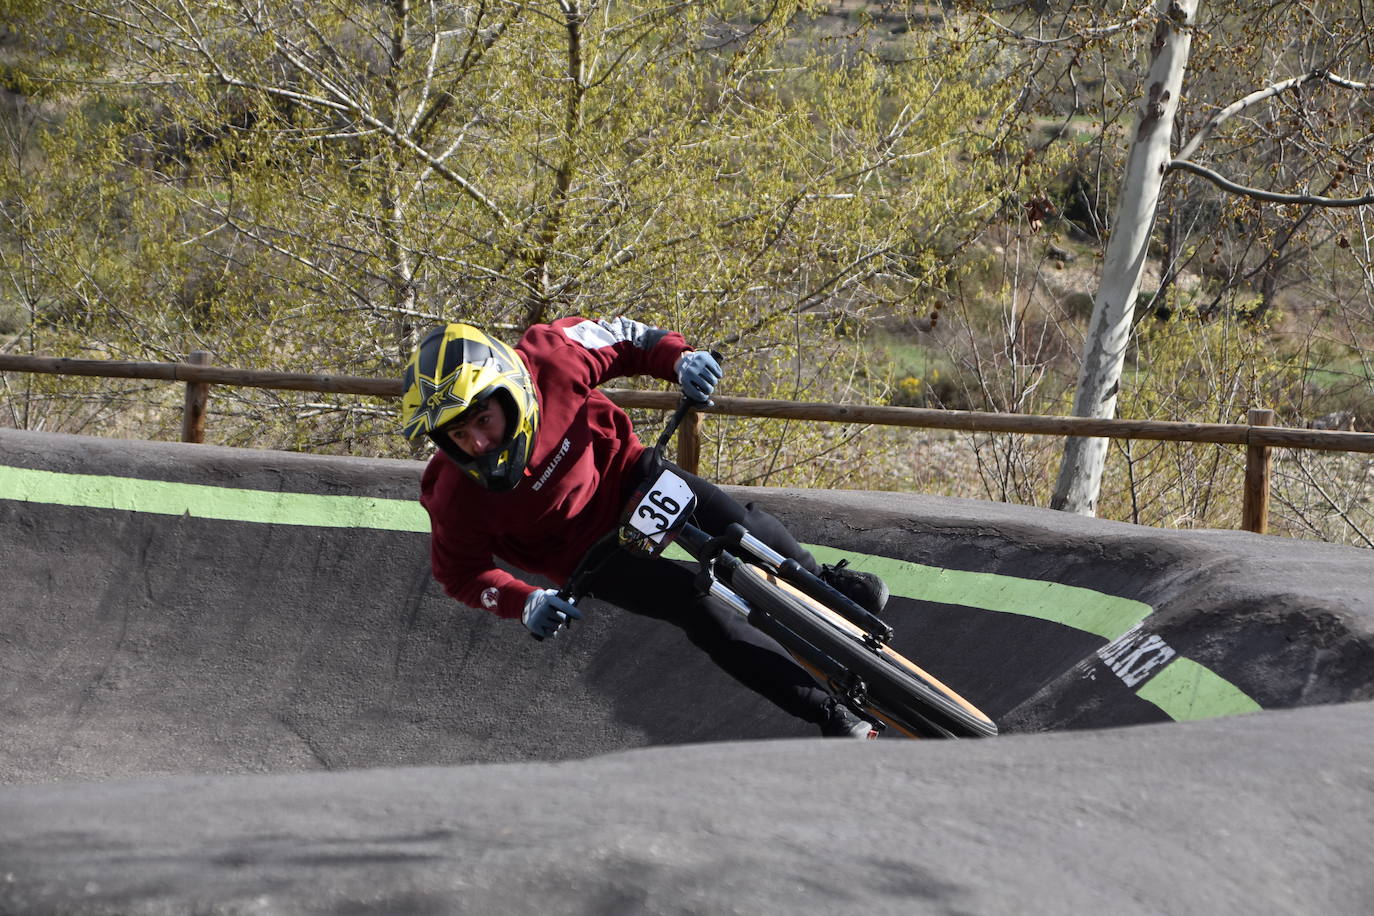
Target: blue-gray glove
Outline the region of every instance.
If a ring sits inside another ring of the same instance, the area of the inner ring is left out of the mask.
[[[582,619],[582,614],[573,604],[558,596],[558,590],[550,588],[535,591],[527,598],[522,614],[522,621],[534,636],[539,639],[556,636],[562,626],[570,619]]]
[[[678,377],[684,396],[699,402],[709,402],[712,393],[722,376],[721,365],[709,351],[697,350],[684,354],[678,366]]]

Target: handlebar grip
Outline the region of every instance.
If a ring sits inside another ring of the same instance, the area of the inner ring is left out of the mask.
[[[684,392],[683,397],[684,406],[687,405],[698,408],[712,405],[711,398],[699,399],[691,397]],[[723,366],[724,357],[718,350],[712,349],[707,352],[715,359],[717,363]],[[680,421],[682,417],[679,415],[678,420]],[[680,409],[679,413],[685,412]]]
[[[575,606],[578,599],[576,595],[565,588],[557,591],[557,597]],[[565,629],[571,629],[573,618],[569,617],[565,618],[554,631],[553,636]],[[530,636],[537,641],[544,642],[546,638],[530,630]]]

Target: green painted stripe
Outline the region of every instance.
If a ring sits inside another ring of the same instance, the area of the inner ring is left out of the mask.
[[[887,582],[892,593],[907,598],[964,606],[1043,619],[1100,636],[1109,641],[1121,636],[1152,613],[1152,607],[1144,602],[1109,595],[1085,588],[994,574],[952,570],[884,557],[854,554],[818,545],[806,545],[821,563],[832,563],[847,555],[853,567],[876,573]]]
[[[882,576],[893,594],[903,597],[1035,617],[1101,636],[1110,642],[1130,631],[1153,612],[1151,605],[1083,588],[992,574],[950,570],[891,558],[846,552],[821,545],[805,545],[822,563],[833,563],[848,555],[853,566]],[[1259,711],[1262,707],[1239,688],[1202,665],[1183,657],[1177,657],[1137,690],[1137,695],[1153,704],[1177,722]]]
[[[429,528],[427,515],[417,501],[364,497],[277,492],[7,467],[0,467],[0,498],[32,502],[272,524],[427,532]],[[878,556],[850,555],[855,566],[876,572],[887,581],[894,594],[1041,618],[1112,639],[1124,633],[1150,612],[1149,606],[1076,587],[990,574],[954,571]],[[807,545],[821,562],[835,562],[846,553],[820,545]],[[667,556],[688,559],[681,549],[672,544]]]
[[[76,474],[0,466],[0,499],[60,505],[268,524],[429,532],[428,517],[416,500],[277,492],[94,475]],[[885,557],[842,551],[822,545],[806,545],[820,562],[835,562],[847,556],[855,567],[881,574],[894,594],[915,599],[958,605],[1043,619],[1114,640],[1151,614],[1150,605],[1077,587],[994,574],[951,570]],[[1256,711],[1262,708],[1245,693],[1203,666],[1180,656],[1140,688],[1137,694],[1179,721]],[[677,545],[670,546],[667,557],[690,559]]]
[[[1263,708],[1240,689],[1205,667],[1187,658],[1178,657],[1163,668],[1137,691],[1138,696],[1155,705],[1177,722],[1226,716],[1259,711]]]
[[[52,504],[269,524],[429,532],[428,517],[417,501],[353,496],[276,492],[5,467],[0,467],[0,499]]]

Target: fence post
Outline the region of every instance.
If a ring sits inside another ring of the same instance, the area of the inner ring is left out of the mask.
[[[705,419],[701,412],[693,410],[688,413],[678,428],[676,457],[678,466],[689,473],[697,474],[700,460],[700,434]]]
[[[182,422],[181,441],[192,443],[204,443],[204,435],[205,415],[209,397],[209,383],[187,382]],[[202,350],[193,350],[185,361],[190,365],[205,366],[211,362],[211,352]]]
[[[1267,533],[1272,465],[1272,456],[1270,447],[1251,444],[1247,447],[1242,524],[1244,530],[1263,534]],[[1248,421],[1251,426],[1272,426],[1276,415],[1274,410],[1256,408],[1248,410]]]

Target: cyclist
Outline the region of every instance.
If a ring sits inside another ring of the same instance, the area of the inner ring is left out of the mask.
[[[450,596],[467,605],[522,622],[534,634],[548,637],[581,612],[551,589],[536,588],[497,566],[494,558],[562,584],[600,535],[616,526],[625,502],[651,470],[651,453],[637,439],[628,416],[596,387],[616,377],[646,375],[678,383],[687,396],[706,402],[721,377],[721,366],[709,352],[692,349],[681,335],[625,318],[602,320],[571,317],[529,327],[514,348],[469,324],[452,323],[428,333],[404,371],[403,434],[412,441],[428,435],[438,449],[423,472],[420,499],[430,516],[432,572]],[[715,599],[697,595],[692,572],[664,558],[618,550],[590,579],[588,594],[634,613],[668,621],[680,628],[724,670],[789,713],[820,726],[825,736],[867,738],[876,734],[867,723],[830,698],[781,647]],[[752,503],[740,504],[717,486],[673,466],[697,495],[694,524],[713,535],[737,521],[775,550],[793,559],[871,612],[881,613],[889,592],[880,577],[839,564],[821,567],[774,516]]]

